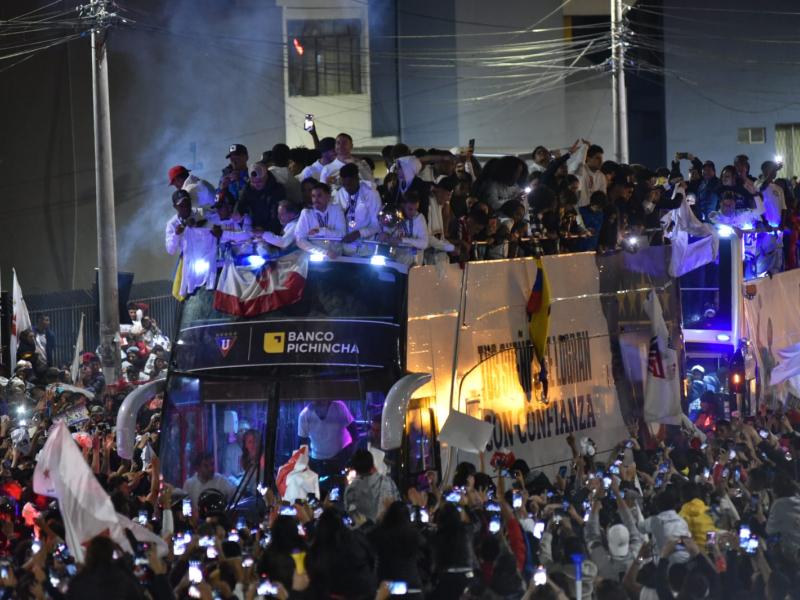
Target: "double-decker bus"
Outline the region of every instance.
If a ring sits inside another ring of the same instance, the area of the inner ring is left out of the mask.
[[[160,453],[164,478],[179,487],[192,473],[192,457],[201,452],[213,454],[216,470],[247,492],[258,482],[270,483],[302,441],[297,423],[304,408],[316,401],[342,402],[354,419],[356,445],[383,449],[396,476],[410,482],[432,468],[447,478],[459,461],[478,461],[478,454],[438,442],[438,434],[450,414],[458,411],[492,425],[487,451],[506,449],[536,468],[553,469],[567,458],[566,436],[591,439],[602,454],[626,436],[625,417],[641,409],[651,325],[642,308],[648,291],[657,291],[675,344],[680,345],[680,306],[676,281],[667,275],[668,246],[606,256],[584,253],[543,257],[541,264],[549,282],[549,327],[546,378],[540,377],[541,365],[531,346],[526,306],[538,269],[536,258],[519,258],[411,268],[384,256],[321,258],[310,260],[300,301],[256,316],[238,318],[214,309],[214,291],[199,290],[181,303],[177,336],[166,380]],[[343,461],[317,464],[322,479],[340,474]],[[120,424],[136,410],[134,401],[122,411]],[[243,461],[244,454],[258,448],[259,460]],[[258,466],[247,473],[245,463]]]

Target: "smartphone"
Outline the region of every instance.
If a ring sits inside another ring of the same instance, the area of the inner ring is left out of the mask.
[[[245,519],[243,517],[239,517],[236,522],[236,530],[242,530],[247,528]]]
[[[707,467],[705,467],[703,471],[703,477],[707,479],[709,478],[710,474],[710,469]]]
[[[728,454],[729,461],[730,460],[734,460],[736,457],[736,451],[735,449],[731,449]]]
[[[214,541],[213,537],[209,536],[202,536],[199,540],[199,546],[202,547],[210,547],[214,545]]]
[[[533,536],[538,539],[541,539],[545,529],[546,524],[542,521],[537,521],[534,525]]]
[[[748,539],[744,549],[747,554],[753,555],[757,553],[759,545],[759,539],[757,535],[750,535],[752,536]]]
[[[618,465],[612,464],[609,468],[609,473],[615,475],[620,475],[620,470]]]
[[[422,508],[421,510],[420,508],[420,522],[425,524],[429,523],[430,518],[427,509]]]
[[[664,478],[662,474],[660,474],[656,476],[655,481],[655,485],[656,487],[660,487],[662,486],[664,482]]]
[[[187,497],[182,500],[182,515],[185,517],[192,517],[192,512],[191,499]]]
[[[563,466],[559,467],[558,474],[562,479],[565,479],[567,474],[567,466],[565,465],[561,465]]]
[[[65,568],[67,572],[70,577],[74,577],[77,573],[77,566],[74,564],[67,564]]]
[[[489,526],[488,528],[490,533],[494,534],[499,532],[501,528],[501,520],[499,516],[492,516],[489,522]]]
[[[314,118],[314,114],[306,114],[304,121],[304,130],[309,132],[315,128]]]
[[[445,501],[453,503],[457,503],[461,501],[461,493],[456,490],[451,490],[445,497]]]
[[[236,530],[232,530],[228,535],[227,537],[227,541],[230,542],[239,542],[240,538],[239,534]]]
[[[340,494],[340,488],[336,487],[331,489],[328,495],[328,499],[332,502],[336,502],[339,500]]]
[[[267,579],[262,579],[258,586],[257,590],[257,594],[262,596],[269,595],[274,595],[278,593],[278,587],[269,580]]]
[[[247,568],[252,567],[254,563],[254,559],[250,556],[246,556],[242,558],[242,566],[243,568]]]
[[[216,547],[211,546],[206,548],[206,554],[207,558],[212,560],[217,558],[218,556],[218,552],[216,548]]]
[[[0,569],[0,578],[5,579],[7,579],[9,575],[9,571],[7,566],[3,565]]]
[[[612,479],[609,477],[603,477],[603,485],[605,489],[608,489],[610,486],[612,482]]]
[[[625,448],[628,449],[632,449],[634,444],[633,440],[630,439],[625,442]]]
[[[280,516],[281,515],[288,516],[295,516],[297,515],[297,511],[295,507],[293,506],[282,506],[279,511]]]
[[[486,503],[485,508],[487,512],[500,512],[501,508],[498,502],[494,501],[490,501]],[[515,500],[516,502],[516,497],[519,496],[521,501],[521,497],[518,492],[514,492]]]
[[[188,590],[188,596],[191,598],[201,598],[201,593],[199,589],[194,585],[190,585],[190,586]]]
[[[767,430],[761,429],[759,430],[759,434],[762,439],[766,439],[769,437],[769,433]]]
[[[751,533],[750,527],[747,525],[743,525],[739,527],[739,532],[740,548],[745,549],[747,541],[750,539]]]
[[[475,139],[473,138],[468,141],[468,148],[472,151],[474,152],[475,146]]]
[[[568,512],[570,507],[571,506],[569,501],[568,500],[564,500],[562,503],[562,509],[566,512]]]
[[[199,561],[190,561],[189,565],[188,574],[189,581],[192,583],[199,583],[203,581],[203,576]]]
[[[513,491],[512,507],[516,509],[522,507],[523,500],[522,497],[521,493],[517,491]]]
[[[533,577],[533,582],[535,586],[541,586],[546,585],[547,581],[547,573],[545,567],[540,565],[535,571]]]
[[[140,525],[146,525],[148,520],[148,516],[147,511],[144,510],[140,510],[138,514],[137,521]]]
[[[717,532],[715,531],[708,531],[706,534],[706,543],[708,546],[712,546],[716,544],[716,536]]]
[[[388,581],[387,583],[388,591],[390,595],[405,595],[408,593],[408,589],[407,582],[403,581]]]
[[[664,462],[659,464],[658,468],[658,472],[661,473],[667,473],[669,469],[669,464],[668,462]]]
[[[686,152],[678,152],[677,154],[677,158],[681,160],[685,160],[688,159],[688,153]]]

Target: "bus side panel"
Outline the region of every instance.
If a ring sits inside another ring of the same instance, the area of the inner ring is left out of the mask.
[[[619,290],[640,290],[663,284],[664,253],[654,247],[641,256],[657,267],[652,273],[632,268],[625,256],[601,258],[589,253],[545,257],[544,263],[550,284],[551,308],[548,348],[549,389],[546,401],[538,384],[539,365],[530,353],[528,323],[525,308],[537,270],[533,258],[469,263],[464,273],[454,264],[442,274],[435,267],[412,268],[409,278],[408,370],[432,373],[435,381],[417,394],[434,398],[440,428],[450,409],[450,383],[453,378],[453,358],[456,354],[456,373],[452,407],[493,424],[493,433],[488,450],[509,449],[532,466],[546,466],[565,460],[569,455],[565,439],[569,433],[594,439],[599,451],[609,450],[626,435],[623,416],[631,411],[631,382],[625,380],[624,358],[617,342],[615,357],[611,340],[618,340],[619,324],[636,321],[637,329],[649,327],[641,321],[641,290],[619,295]],[[460,329],[456,335],[456,320],[461,301],[459,289],[463,273],[466,291],[460,311]],[[640,364],[645,345],[634,349],[629,362]],[[457,460],[476,460],[460,452]],[[621,410],[618,388],[626,397]]]

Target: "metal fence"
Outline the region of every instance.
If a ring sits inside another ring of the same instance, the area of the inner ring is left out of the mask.
[[[99,343],[99,330],[97,320],[98,309],[94,302],[85,303],[87,298],[92,299],[91,291],[82,291],[66,294],[40,295],[26,298],[32,322],[35,323],[38,315],[43,314],[50,316],[51,329],[55,336],[54,360],[57,366],[70,365],[74,354],[74,348],[79,331],[81,315],[85,315],[84,324],[84,346],[80,351],[95,351]],[[148,305],[148,315],[154,319],[164,334],[173,340],[176,330],[177,302],[169,291],[170,282],[154,282],[133,287],[129,302],[144,303]],[[166,287],[166,293],[156,294],[152,293],[161,291]]]

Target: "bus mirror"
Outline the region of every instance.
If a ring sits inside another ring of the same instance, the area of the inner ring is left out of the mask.
[[[121,459],[132,460],[135,443],[137,415],[142,406],[153,398],[153,396],[164,391],[166,379],[163,377],[149,382],[137,388],[129,394],[121,404],[118,412],[116,424],[117,452]]]
[[[400,378],[391,388],[387,394],[382,413],[381,432],[381,449],[386,451],[396,449],[401,446],[405,423],[405,418],[411,397],[416,390],[431,381],[432,377],[431,373],[411,373]]]

